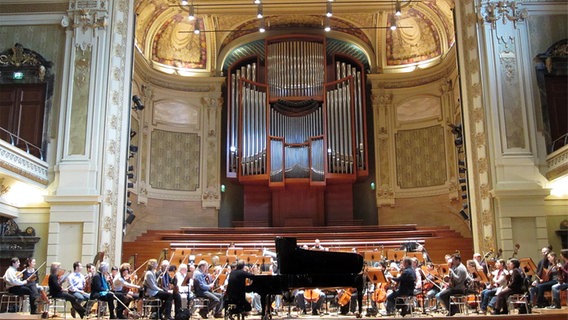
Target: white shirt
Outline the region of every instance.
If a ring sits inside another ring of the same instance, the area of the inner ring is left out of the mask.
[[[24,285],[28,282],[27,281],[23,281],[19,279],[17,272],[18,274],[18,272],[16,268],[12,266],[10,266],[6,271],[4,275],[4,280],[6,284],[6,288],[7,288]]]

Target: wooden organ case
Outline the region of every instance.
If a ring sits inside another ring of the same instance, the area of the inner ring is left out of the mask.
[[[353,213],[353,185],[357,180],[368,175],[368,156],[367,152],[365,74],[363,65],[350,56],[339,53],[327,54],[325,37],[308,35],[302,36],[295,35],[266,38],[264,56],[254,56],[236,62],[228,69],[227,162],[227,177],[237,179],[244,189],[244,208],[242,225],[247,226],[273,226],[277,227],[302,226],[350,225],[356,224]]]

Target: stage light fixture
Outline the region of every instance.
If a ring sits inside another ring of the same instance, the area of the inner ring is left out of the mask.
[[[137,133],[137,132],[133,130],[130,130],[130,139],[131,139],[138,134]]]
[[[127,181],[127,187],[130,188],[134,188],[134,183],[129,181],[128,183]]]
[[[133,96],[132,97],[132,101],[134,102],[134,106],[132,108],[135,110],[143,110],[145,107],[142,102],[139,96],[135,95]]]
[[[465,200],[466,199],[468,198],[468,195],[464,193],[464,194],[461,195],[461,198]]]
[[[400,16],[401,14],[401,5],[399,1],[397,0],[395,4],[395,14],[396,16]]]
[[[464,220],[468,220],[469,218],[469,216],[465,210],[461,210],[459,213]]]
[[[391,30],[393,31],[397,29],[395,16],[394,15],[389,18],[390,31]]]
[[[460,167],[459,169],[459,173],[464,173],[468,170],[466,168]]]
[[[326,16],[329,17],[333,16],[332,2],[327,2],[326,7]]]
[[[138,146],[132,145],[130,145],[129,148],[130,152],[136,153],[137,151],[138,153]]]
[[[129,212],[126,219],[125,220],[126,224],[132,224],[132,223],[136,217],[134,214],[135,213]]]
[[[466,165],[465,161],[463,160],[458,160],[458,165],[461,166],[465,167]]]
[[[464,184],[468,181],[467,180],[466,178],[459,178],[459,180],[458,180],[460,184]]]
[[[467,190],[467,186],[465,185],[461,185],[461,191],[466,191]]]

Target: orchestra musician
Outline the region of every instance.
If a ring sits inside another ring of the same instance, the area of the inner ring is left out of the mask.
[[[315,239],[314,244],[311,249],[314,250],[320,250],[325,251],[326,249],[326,248],[322,246],[319,239]]]
[[[488,307],[494,307],[494,300],[492,304],[493,297],[501,291],[507,284],[507,277],[508,273],[505,267],[506,264],[504,259],[499,259],[495,261],[495,269],[491,273],[491,281],[481,293],[481,298],[480,309],[482,313],[486,313]]]
[[[85,314],[85,309],[74,295],[68,293],[66,289],[62,289],[61,284],[66,279],[61,279],[60,270],[60,262],[52,262],[50,269],[50,274],[48,280],[49,290],[51,297],[55,298],[64,299],[70,302],[72,306],[72,310],[74,310],[83,318]]]
[[[85,276],[81,273],[82,269],[82,265],[79,261],[73,262],[73,272],[68,275],[67,280],[69,285],[68,288],[68,292],[74,296],[85,308],[87,302],[90,298],[90,294],[85,291],[86,281]],[[75,310],[71,308],[71,315],[75,318]]]
[[[532,308],[543,308],[548,306],[549,304],[548,300],[544,297],[545,292],[551,290],[552,286],[558,282],[558,277],[559,273],[557,257],[556,252],[551,251],[547,254],[547,258],[549,267],[541,272],[542,276],[538,279],[533,282],[533,286],[529,289],[531,301],[536,301],[536,305]]]
[[[158,266],[158,263],[156,259],[148,259],[147,270],[144,276],[144,282],[145,294],[149,297],[155,297],[161,300],[161,306],[157,316],[161,319],[172,320],[171,313],[172,300],[173,298],[172,294],[158,286],[158,281],[156,277],[156,270]]]
[[[568,289],[568,249],[561,249],[561,257],[563,261],[559,262],[557,266],[559,270],[558,277],[558,283],[552,286],[551,290],[552,292],[552,304],[548,307],[551,309],[560,309],[561,307],[560,295],[560,291]]]
[[[182,301],[181,296],[178,290],[177,283],[175,276],[177,269],[176,265],[170,265],[167,260],[162,261],[162,266],[164,266],[164,261],[166,261],[165,271],[162,271],[159,283],[161,284],[162,289],[172,294],[173,304],[174,302],[174,314],[178,314],[182,307]]]
[[[390,279],[398,284],[398,289],[394,291],[387,296],[386,307],[386,311],[380,313],[384,316],[389,315],[394,315],[395,311],[395,302],[397,297],[408,296],[412,296],[415,288],[416,277],[416,273],[412,267],[412,262],[411,258],[405,257],[402,262],[402,273],[397,277]],[[411,311],[407,310],[405,306],[401,311],[401,315],[404,316]]]
[[[193,293],[191,289],[193,282],[192,276],[193,278],[193,271],[190,273],[188,273],[188,265],[184,263],[179,265],[178,271],[175,274],[175,282],[178,288],[178,292],[182,295],[187,295],[188,300],[192,298]],[[184,282],[187,282],[185,286]],[[195,270],[195,267],[192,268]]]
[[[247,301],[246,296],[246,287],[247,279],[253,279],[253,274],[248,272],[244,270],[245,264],[245,260],[239,260],[236,265],[235,270],[232,270],[229,275],[226,293],[226,298],[228,303],[238,306],[234,313],[248,312],[252,310],[251,304]]]
[[[507,299],[512,294],[522,293],[523,289],[523,285],[525,278],[524,272],[520,269],[520,262],[517,258],[508,259],[507,266],[509,274],[508,276],[509,280],[507,286],[500,291],[496,296],[496,301],[494,310],[492,313],[493,315],[504,314],[508,314]]]
[[[442,290],[439,284],[440,280],[441,280],[437,274],[437,270],[432,262],[427,262],[423,269],[425,277],[424,278],[425,280],[423,284],[423,288],[425,292],[425,298],[424,307],[429,307],[429,311],[437,310],[436,303],[436,295]],[[432,307],[432,301],[434,301],[434,305]]]
[[[306,302],[311,303],[312,307],[312,315],[318,315],[320,310],[323,305],[325,301],[325,293],[318,289],[310,289],[306,290],[297,290],[294,294],[296,306],[301,310],[303,314],[307,314],[306,307]]]
[[[247,300],[251,302],[252,307],[256,312],[258,315],[262,314],[262,309],[261,296],[257,293],[252,291],[246,293]],[[256,264],[254,264],[250,266],[251,267],[245,265],[244,269],[246,272],[250,272],[251,274],[256,275],[260,274],[260,271]],[[236,264],[235,267],[236,269]]]
[[[461,261],[461,256],[458,254],[453,254],[449,260],[451,264],[449,271],[448,278],[448,287],[441,291],[438,295],[438,299],[441,303],[448,311],[448,316],[452,316],[458,311],[457,308],[450,308],[449,300],[451,295],[460,294],[464,294],[466,289],[466,283],[468,275],[467,269]]]
[[[3,278],[6,284],[6,287],[9,293],[20,296],[28,295],[30,304],[30,314],[38,314],[36,300],[39,296],[38,294],[31,290],[29,286],[27,286],[28,282],[28,279],[21,279],[21,273],[18,272],[18,268],[20,267],[20,261],[18,257],[13,257],[10,261],[10,266],[5,272]]]
[[[127,318],[124,313],[125,309],[125,306],[127,306],[133,301],[139,299],[139,295],[138,292],[133,292],[130,290],[139,290],[141,286],[139,286],[134,283],[132,283],[132,279],[130,273],[130,263],[124,263],[120,266],[118,274],[114,277],[113,282],[113,287],[115,292],[123,293],[119,296],[116,297],[121,299],[122,303],[117,304],[116,311],[118,318],[121,319]]]
[[[102,301],[106,301],[108,305],[109,314],[111,319],[115,317],[115,313],[114,294],[120,299],[122,298],[122,294],[118,293],[111,293],[111,281],[109,271],[109,264],[106,262],[101,262],[99,267],[99,271],[92,276],[91,291],[90,298]]]
[[[90,293],[91,291],[92,278],[96,272],[96,266],[92,263],[87,263],[85,267],[86,271],[85,278],[85,283],[84,290],[86,293]]]
[[[480,253],[474,253],[473,256],[473,261],[475,262],[477,271],[480,272],[482,272],[486,274],[489,274],[489,270],[487,264],[484,259]]]
[[[552,246],[549,245],[548,247],[544,247],[541,249],[542,259],[538,262],[536,271],[536,275],[537,279],[542,279],[544,274],[545,269],[546,271],[549,267],[548,252],[549,254],[552,250]],[[534,282],[533,285],[537,285]]]
[[[194,273],[194,282],[195,292],[197,297],[203,297],[209,299],[208,309],[203,308],[198,312],[202,318],[207,319],[209,311],[214,311],[214,318],[223,318],[222,309],[223,311],[223,302],[221,294],[212,292],[212,290],[215,284],[210,282],[208,272],[209,265],[205,260],[201,260],[198,264],[197,268]]]
[[[415,284],[414,295],[417,295],[422,293],[422,284],[423,280],[421,269],[419,265],[419,261],[418,259],[413,257],[412,259],[411,257],[412,263],[412,267],[415,273],[415,279],[416,277]]]
[[[27,279],[28,281],[27,285],[33,293],[34,295],[38,297],[38,302],[42,302],[44,306],[50,302],[45,291],[43,287],[39,285],[37,281],[38,277],[37,270],[35,269],[36,265],[36,259],[30,257],[26,259],[25,269],[22,272],[22,279]]]

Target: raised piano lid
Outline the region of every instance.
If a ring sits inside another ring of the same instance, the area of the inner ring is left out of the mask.
[[[363,257],[357,253],[337,252],[333,252],[313,250],[307,250],[297,247],[297,238],[285,237],[276,237],[275,243],[280,274],[357,274],[363,270]]]

